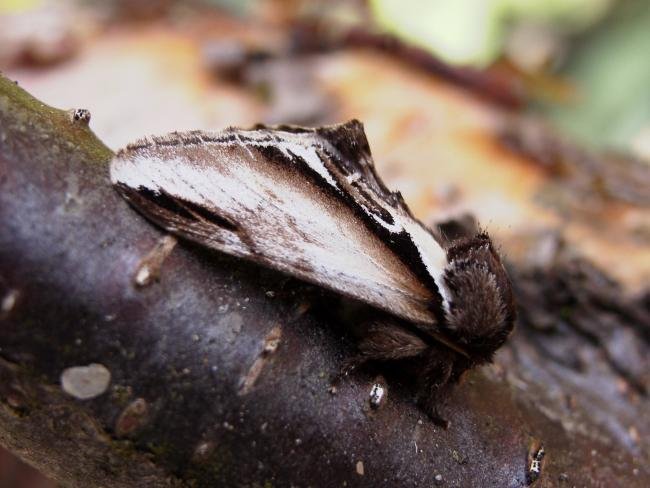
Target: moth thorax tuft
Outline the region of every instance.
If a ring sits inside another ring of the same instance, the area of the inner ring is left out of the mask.
[[[462,346],[466,347],[475,354],[483,355],[485,360],[489,360],[496,349],[501,346],[511,331],[514,318],[514,309],[509,281],[502,265],[487,236],[480,235],[472,239],[461,243],[450,251],[451,259],[444,278],[450,301],[446,316],[445,326],[449,335]]]

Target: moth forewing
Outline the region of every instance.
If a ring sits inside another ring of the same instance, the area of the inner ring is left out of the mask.
[[[353,121],[324,129],[262,128],[251,130],[229,129],[219,133],[197,132],[179,133],[144,139],[119,152],[111,163],[111,179],[122,194],[143,214],[170,232],[224,252],[248,259],[365,302],[409,321],[435,327],[446,300],[442,278],[446,262],[445,251],[411,214],[398,195],[388,192],[376,175],[360,122]]]

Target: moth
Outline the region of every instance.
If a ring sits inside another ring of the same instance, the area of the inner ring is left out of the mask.
[[[365,303],[379,311],[359,343],[355,365],[371,360],[392,361],[413,358],[422,362],[419,382],[421,405],[436,419],[438,401],[467,369],[489,362],[513,329],[515,314],[510,281],[491,238],[484,232],[449,237],[443,232],[434,233],[414,217],[399,192],[389,191],[376,172],[363,125],[355,119],[345,123],[317,128],[259,125],[247,130],[231,128],[218,132],[189,131],[142,139],[117,152],[110,166],[111,181],[121,195],[150,220],[171,233],[213,249],[244,258]]]

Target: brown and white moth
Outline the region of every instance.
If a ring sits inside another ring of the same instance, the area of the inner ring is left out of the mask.
[[[111,164],[111,180],[120,193],[144,215],[169,232],[229,254],[247,259],[361,301],[385,312],[360,342],[358,361],[423,358],[422,389],[425,410],[435,416],[436,400],[470,368],[488,362],[512,331],[515,313],[509,278],[488,235],[483,232],[449,241],[435,236],[412,215],[399,192],[390,192],[377,175],[362,124],[356,119],[343,124],[318,128],[258,126],[249,130],[232,128],[219,132],[192,131],[142,139],[118,152]]]

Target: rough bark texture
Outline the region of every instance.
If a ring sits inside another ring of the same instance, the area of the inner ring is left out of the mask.
[[[493,366],[474,373],[455,391],[444,409],[452,423],[447,431],[433,425],[415,405],[409,378],[392,366],[355,374],[332,395],[329,382],[354,347],[344,319],[334,319],[322,309],[337,307],[337,300],[299,282],[241,261],[170,240],[134,212],[111,188],[107,176],[111,153],[81,121],[74,121],[70,114],[41,104],[7,79],[0,80],[0,443],[55,479],[69,486],[464,486],[526,486],[530,452],[542,443],[546,453],[538,486],[647,486],[650,476],[648,450],[648,297],[629,298],[605,275],[560,247],[559,240],[538,239],[531,260],[512,269],[521,306],[520,328]],[[62,390],[61,374],[70,367],[100,364],[110,372],[110,384],[103,394],[84,401]],[[369,393],[378,371],[388,379],[388,399],[378,411],[369,408]]]

